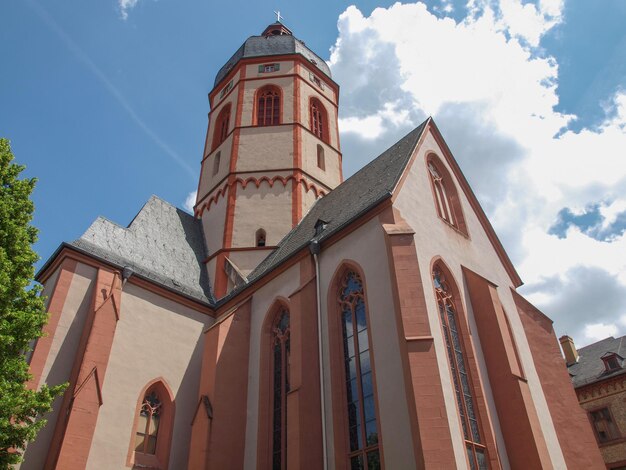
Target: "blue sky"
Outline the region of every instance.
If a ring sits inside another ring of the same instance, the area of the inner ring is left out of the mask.
[[[161,0],[110,0],[106,2],[11,0],[0,5],[0,46],[2,69],[0,76],[0,136],[9,137],[18,162],[27,165],[26,175],[37,177],[35,224],[42,230],[36,248],[45,260],[63,240],[77,239],[97,215],[102,215],[125,226],[153,193],[181,207],[196,187],[209,107],[207,98],[216,72],[249,35],[259,34],[275,18],[273,10],[280,10],[293,33],[329,62],[341,89],[341,133],[346,176],[351,174],[426,117],[433,115],[526,282],[525,293],[556,321],[557,333],[570,333],[581,344],[612,334],[626,334],[626,134],[626,3],[620,0],[590,2],[550,0],[530,2],[511,0],[428,1],[424,3],[256,1],[213,2]],[[582,289],[588,302],[571,302]]]

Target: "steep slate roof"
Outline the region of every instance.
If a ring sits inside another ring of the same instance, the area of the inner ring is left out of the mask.
[[[207,256],[202,229],[201,221],[153,195],[135,217],[128,227],[123,227],[99,216],[81,237],[73,242],[61,246],[68,246],[102,260],[120,267],[131,267],[136,274],[174,291],[201,302],[210,303],[212,299],[209,289],[209,280],[204,260]]]
[[[218,72],[215,79],[214,88],[225,78],[230,71],[240,60],[248,58],[266,56],[294,54],[301,54],[327,76],[332,77],[330,69],[325,61],[307,47],[304,42],[291,35],[271,35],[267,36],[250,36]]]
[[[259,279],[306,246],[315,235],[315,225],[318,220],[324,221],[327,225],[317,240],[322,242],[391,196],[423,133],[429,120],[427,120],[396,143],[317,202],[297,226],[283,238],[276,249],[248,276],[248,284]],[[233,294],[245,287],[244,285]]]
[[[626,358],[626,335],[618,338],[610,337],[582,348],[578,349],[579,358],[578,362],[568,367],[568,371],[572,377],[572,381],[575,388],[624,374],[626,373],[626,368],[618,369],[614,371],[607,372],[602,357],[609,353],[617,353],[621,358]],[[623,366],[626,367],[626,362]]]

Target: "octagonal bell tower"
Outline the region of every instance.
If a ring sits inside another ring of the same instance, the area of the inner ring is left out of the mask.
[[[328,65],[279,21],[268,26],[261,35],[248,38],[217,74],[209,99],[211,108],[194,215],[202,219],[209,255],[206,262],[216,298],[220,298],[245,279],[260,262],[301,219],[318,199],[326,194],[342,181],[341,155],[337,123],[339,87],[332,79]]]

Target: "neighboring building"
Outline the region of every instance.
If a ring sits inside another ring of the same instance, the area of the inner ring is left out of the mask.
[[[626,357],[626,336],[618,338],[610,337],[577,350],[572,339],[568,336],[562,336],[560,340],[572,381],[581,407],[586,411],[593,428],[602,455],[608,469],[626,470],[626,365],[623,361]]]
[[[70,385],[38,439],[27,448],[23,469],[121,469],[125,468],[220,469],[354,469],[589,469],[603,466],[589,422],[578,405],[549,319],[516,293],[520,279],[432,118],[427,120],[344,182],[338,130],[338,88],[327,65],[280,23],[274,23],[260,36],[251,36],[219,72],[209,96],[211,108],[194,217],[152,197],[126,228],[99,217],[78,241],[62,244],[37,275],[45,287],[51,319],[32,356],[33,385],[69,381]]]

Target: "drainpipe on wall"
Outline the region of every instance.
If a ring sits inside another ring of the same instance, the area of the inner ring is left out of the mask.
[[[325,407],[325,388],[323,362],[322,332],[321,309],[321,300],[320,277],[319,261],[318,257],[321,253],[321,247],[318,240],[314,238],[310,241],[309,248],[315,262],[316,280],[317,315],[318,339],[319,368],[320,374],[320,393],[321,415],[322,435],[323,457],[323,469],[328,470],[327,445],[326,418]]]

